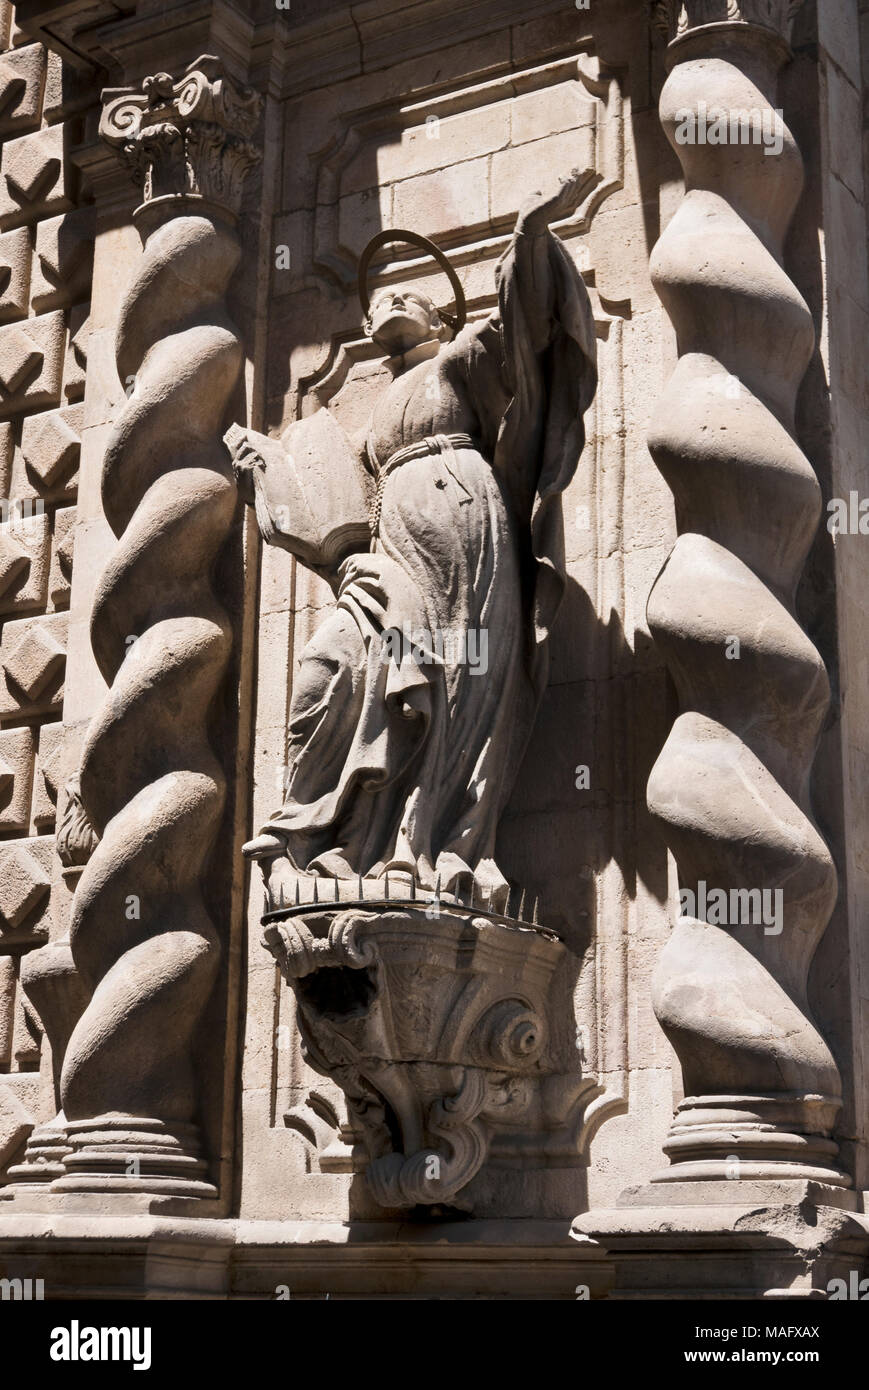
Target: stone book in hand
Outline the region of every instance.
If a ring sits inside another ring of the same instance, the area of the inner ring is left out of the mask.
[[[236,476],[251,473],[258,524],[265,539],[292,552],[305,564],[331,578],[348,554],[368,549],[370,541],[369,518],[372,482],[349,438],[328,410],[323,408],[311,416],[291,424],[279,441],[235,424],[223,436],[232,455]]]

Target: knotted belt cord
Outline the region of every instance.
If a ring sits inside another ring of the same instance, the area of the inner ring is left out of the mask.
[[[368,442],[368,453],[376,471],[377,482],[375,496],[371,506],[369,520],[372,538],[378,537],[383,497],[386,481],[395,468],[407,461],[436,453],[444,454],[444,463],[454,480],[467,494],[469,501],[471,495],[448,461],[456,448],[479,448],[476,442],[470,435],[463,433],[433,435],[401,448],[391,454],[384,465],[379,465],[371,436]]]

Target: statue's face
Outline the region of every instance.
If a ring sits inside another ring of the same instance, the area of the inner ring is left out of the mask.
[[[372,338],[391,356],[406,352],[414,346],[438,337],[442,326],[436,307],[426,295],[401,287],[380,290],[372,300],[369,316],[369,331]]]

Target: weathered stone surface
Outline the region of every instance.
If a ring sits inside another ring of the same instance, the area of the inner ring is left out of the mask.
[[[69,598],[73,564],[76,512],[75,507],[59,508],[54,514],[53,527],[53,544],[49,585],[49,592],[52,603],[57,607],[65,606]]]
[[[45,78],[46,58],[45,51],[40,44],[28,44],[20,48],[10,50],[0,55],[0,137],[6,137],[9,133],[38,122]]]
[[[35,767],[32,817],[34,824],[43,833],[55,820],[61,783],[63,763],[63,726],[59,723],[42,725],[39,731],[38,746]]]
[[[678,498],[680,536],[648,598],[649,625],[680,687],[681,711],[647,783],[650,810],[661,825],[690,898],[661,956],[652,989],[656,1014],[681,1058],[685,1092],[665,1148],[673,1166],[655,1176],[662,1181],[726,1178],[734,1157],[744,1178],[795,1177],[850,1186],[829,1138],[841,1103],[841,1080],[831,1051],[812,1019],[808,996],[808,968],[836,900],[836,872],[830,851],[813,824],[805,787],[830,692],[823,661],[780,596],[793,596],[820,513],[820,490],[813,469],[786,427],[815,343],[811,312],[782,268],[783,240],[803,182],[799,150],[769,99],[783,55],[755,33],[758,66],[745,67],[729,47],[734,33],[711,28],[705,50],[695,44],[678,57],[661,95],[661,121],[686,171],[687,194],[652,254],[651,275],[685,349],[651,425],[649,449]],[[768,145],[680,140],[680,124],[701,99],[720,111],[765,111],[780,148],[773,163]],[[779,915],[765,926],[699,909],[701,886],[714,885],[725,898],[754,891],[776,897]],[[722,335],[712,303],[740,305],[730,334]],[[727,372],[735,387],[721,391],[715,378]]]
[[[26,504],[11,514],[10,519],[0,525],[0,614],[21,610],[33,610],[45,607],[50,555],[49,516],[37,506],[30,516],[26,515]]]
[[[201,880],[225,805],[225,778],[210,745],[210,714],[230,661],[232,629],[213,588],[213,571],[235,513],[235,495],[220,429],[241,370],[242,347],[222,302],[241,252],[232,224],[246,171],[259,157],[250,142],[262,99],[231,84],[218,60],[205,56],[177,81],[160,72],[137,88],[108,92],[100,129],[144,181],[143,262],[126,295],[115,344],[119,378],[132,386],[108,440],[102,474],[102,507],[118,541],[99,582],[91,623],[94,657],[110,689],[85,738],[78,780],[81,810],[101,841],[84,867],[70,917],[72,959],[96,986],[64,1053],[60,1090],[69,1143],[61,1189],[215,1196],[200,1149],[190,1043],[217,976],[222,944],[205,905]],[[163,198],[192,193],[182,217],[173,218]],[[151,736],[155,757],[143,768],[139,749]],[[139,865],[131,903],[128,870],[131,854]],[[115,928],[119,909],[128,923],[121,939]]]

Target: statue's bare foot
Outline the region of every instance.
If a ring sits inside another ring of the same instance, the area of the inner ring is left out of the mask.
[[[284,837],[278,834],[267,831],[244,844],[241,851],[245,857],[252,860],[258,860],[275,858],[286,854],[287,843]]]

